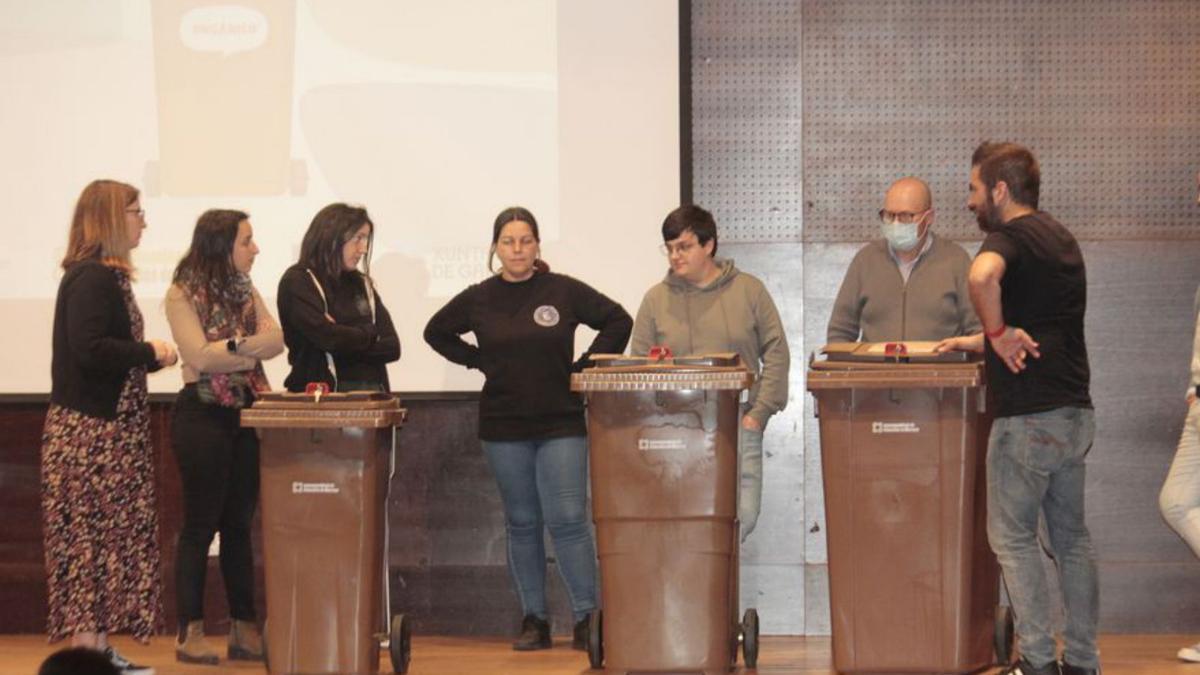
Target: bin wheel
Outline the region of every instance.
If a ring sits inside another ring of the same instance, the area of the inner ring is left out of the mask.
[[[756,609],[750,608],[745,611],[742,623],[742,632],[743,638],[742,642],[743,660],[746,667],[751,669],[756,668],[759,645],[759,618]]]
[[[590,667],[594,669],[602,669],[604,660],[603,653],[603,628],[602,623],[603,615],[602,610],[596,609],[591,612],[589,618],[589,630],[587,646]]]
[[[393,672],[397,674],[402,675],[407,672],[411,657],[411,632],[409,623],[404,614],[396,614],[392,619],[389,637],[389,651],[393,667]]]
[[[1014,622],[1011,607],[1006,605],[997,605],[995,615],[994,638],[994,648],[997,664],[1006,665],[1011,662],[1014,637]]]

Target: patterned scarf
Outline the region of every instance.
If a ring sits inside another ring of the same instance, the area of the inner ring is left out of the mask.
[[[207,341],[212,342],[253,335],[257,329],[257,318],[252,284],[248,275],[236,274],[233,283],[224,288],[207,287],[203,284],[187,284],[192,304],[198,314]],[[252,404],[258,393],[271,390],[261,362],[257,361],[253,369],[226,373],[201,373],[197,386],[197,393],[203,402],[231,408],[245,408]]]

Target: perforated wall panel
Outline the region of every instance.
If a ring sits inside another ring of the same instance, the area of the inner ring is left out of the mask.
[[[1053,213],[1082,239],[1199,239],[1200,228],[1195,205],[1195,174],[1200,165],[1200,2],[1188,0],[805,0],[802,5],[804,241],[859,241],[878,236],[875,216],[887,186],[897,177],[914,173],[930,182],[939,211],[938,230],[955,238],[981,237],[964,205],[971,153],[980,140],[1013,140],[1029,146],[1042,166],[1042,208]]]
[[[714,212],[723,242],[775,242],[800,240],[800,196],[801,174],[800,149],[800,6],[798,2],[759,0],[751,2],[706,1],[692,2],[692,70],[693,198]]]

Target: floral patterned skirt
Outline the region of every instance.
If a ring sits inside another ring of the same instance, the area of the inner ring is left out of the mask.
[[[44,544],[48,591],[47,633],[51,643],[80,632],[127,632],[143,643],[162,627],[161,580],[154,464],[151,454],[144,369],[139,380],[132,372],[122,393],[116,420],[105,420],[51,403],[44,428],[42,452],[42,495]]]

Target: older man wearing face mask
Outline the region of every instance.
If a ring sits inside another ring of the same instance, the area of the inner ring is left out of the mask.
[[[883,238],[869,243],[856,254],[841,285],[827,329],[827,342],[939,341],[946,338],[980,333],[981,327],[970,300],[967,284],[970,257],[962,247],[931,232],[934,215],[930,190],[925,182],[915,177],[905,177],[894,182],[888,190],[879,214]]]

